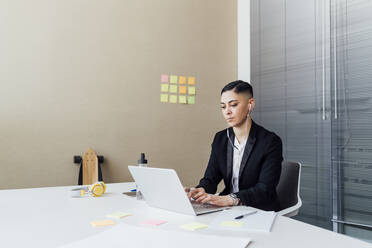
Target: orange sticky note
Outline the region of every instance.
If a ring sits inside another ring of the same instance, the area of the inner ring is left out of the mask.
[[[114,225],[115,223],[114,221],[110,220],[103,220],[101,221],[95,221],[91,222],[91,225],[95,227],[100,226],[105,226]]]
[[[191,85],[195,85],[195,77],[188,77],[188,84]]]
[[[179,86],[179,93],[182,94],[186,94],[186,86]]]
[[[186,84],[186,77],[184,76],[179,76],[179,84]]]

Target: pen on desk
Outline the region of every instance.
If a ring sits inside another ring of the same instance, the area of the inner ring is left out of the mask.
[[[247,216],[257,213],[257,211],[253,211],[253,212],[248,213],[235,217],[235,219],[241,219]]]
[[[136,189],[131,189],[130,192],[136,192]]]

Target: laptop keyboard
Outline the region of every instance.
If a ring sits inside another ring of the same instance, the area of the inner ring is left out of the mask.
[[[193,201],[191,202],[194,209],[196,213],[199,213],[207,211],[211,211],[215,210],[224,209],[223,207],[220,207],[209,204],[205,204],[199,203]]]

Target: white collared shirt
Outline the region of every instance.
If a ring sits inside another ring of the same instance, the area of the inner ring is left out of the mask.
[[[233,151],[234,149],[233,156],[233,164],[232,183],[232,188],[231,192],[234,193],[238,192],[239,190],[239,173],[242,159],[244,151],[246,145],[247,139],[246,139],[241,143],[239,145],[239,143],[236,137],[235,136],[234,142],[234,146]]]

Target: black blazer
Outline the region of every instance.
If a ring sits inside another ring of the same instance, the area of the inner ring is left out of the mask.
[[[236,193],[242,204],[265,210],[277,211],[280,210],[279,202],[277,198],[276,187],[279,181],[281,172],[282,154],[282,143],[280,138],[276,134],[265,129],[252,121],[252,124],[244,152],[240,168],[239,177],[239,192]],[[227,137],[227,131],[226,129],[216,133],[212,145],[212,149],[208,165],[204,175],[197,187],[203,187],[207,193],[214,194],[217,190],[217,186],[222,179],[224,180],[225,188],[219,195],[226,195],[230,193],[232,186],[233,148]],[[235,136],[232,128],[229,128],[229,135],[233,144]]]

